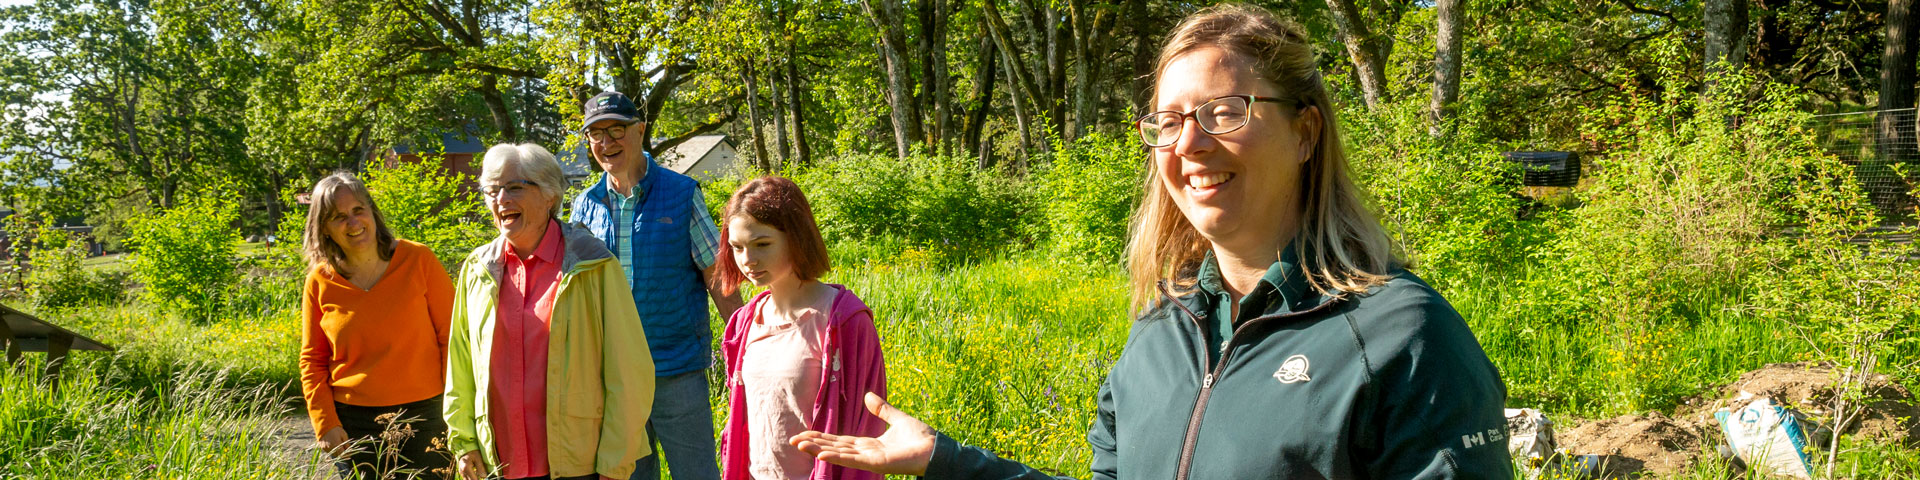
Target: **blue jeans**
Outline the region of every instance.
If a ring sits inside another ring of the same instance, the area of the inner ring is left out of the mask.
[[[648,437],[653,444],[652,453],[638,460],[630,480],[656,480],[660,478],[660,460],[663,452],[672,478],[676,480],[718,480],[720,476],[717,465],[716,443],[708,394],[708,382],[703,369],[656,379],[653,406],[647,429]]]

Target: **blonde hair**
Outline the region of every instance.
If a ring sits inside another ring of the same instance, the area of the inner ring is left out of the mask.
[[[565,174],[554,156],[547,150],[539,145],[530,143],[518,144],[508,144],[504,143],[493,146],[484,154],[482,171],[479,178],[482,183],[499,180],[506,165],[513,164],[520,173],[535,184],[542,194],[553,200],[550,215],[553,220],[560,221],[562,198],[566,184]]]
[[[373,229],[376,235],[376,250],[381,260],[391,260],[397,241],[381,211],[376,205],[366,185],[353,174],[345,171],[338,171],[318,181],[310,194],[310,202],[302,246],[303,254],[310,267],[322,265],[343,277],[352,278],[341,266],[346,260],[344,250],[325,234],[323,227],[329,217],[333,212],[337,196],[341,194],[350,194],[363,203],[374,218]]]
[[[1181,22],[1160,52],[1153,78],[1158,79],[1171,62],[1189,52],[1216,47],[1241,58],[1252,71],[1278,88],[1279,96],[1300,112],[1313,107],[1322,117],[1317,145],[1301,169],[1299,228],[1293,240],[1310,288],[1329,297],[1360,293],[1386,282],[1388,270],[1401,262],[1395,257],[1391,240],[1364,202],[1364,195],[1352,179],[1333,109],[1306,35],[1298,25],[1278,19],[1266,11],[1238,4],[1222,4],[1199,11]],[[1133,309],[1137,312],[1152,306],[1159,297],[1158,284],[1164,280],[1176,295],[1190,291],[1210,245],[1180,211],[1160,180],[1157,164],[1149,162],[1145,197],[1134,214],[1127,254]]]

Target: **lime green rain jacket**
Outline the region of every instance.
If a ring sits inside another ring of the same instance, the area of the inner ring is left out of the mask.
[[[596,474],[626,479],[635,468],[635,461],[651,452],[645,427],[651,411],[655,372],[641,323],[618,262],[600,241],[578,227],[560,224],[565,246],[561,268],[562,273],[551,315],[547,372],[546,419],[550,476],[563,477]],[[463,262],[458,276],[451,322],[443,413],[448,426],[450,449],[456,455],[481,450],[490,468],[500,465],[489,415],[490,365],[504,238],[476,248]]]

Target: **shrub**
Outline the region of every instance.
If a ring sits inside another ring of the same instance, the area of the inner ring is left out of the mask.
[[[239,204],[219,194],[183,195],[190,200],[164,212],[136,217],[132,223],[128,241],[135,250],[130,261],[134,278],[144,284],[146,297],[157,304],[182,311],[192,318],[207,320],[219,311],[227,291],[237,279],[236,243],[241,239],[233,224],[237,220]]]
[[[1016,248],[1031,242],[1022,237],[1033,203],[1024,183],[996,170],[981,171],[966,159],[917,155],[904,159],[878,155],[852,155],[821,163],[792,175],[805,190],[827,242],[871,241],[894,237],[914,249],[926,251],[942,263],[978,259],[1007,248]]]
[[[1128,134],[1094,133],[1069,144],[1058,145],[1047,163],[1036,176],[1035,183],[1042,219],[1035,225],[1044,229],[1035,236],[1045,238],[1057,252],[1097,263],[1119,263],[1126,243],[1130,216],[1140,201],[1146,154],[1139,141]]]
[[[1506,180],[1512,167],[1502,160],[1496,146],[1474,140],[1472,125],[1459,125],[1459,133],[1443,141],[1429,135],[1425,127],[1424,102],[1403,101],[1369,112],[1355,111],[1343,118],[1350,164],[1358,183],[1370,194],[1377,214],[1404,250],[1404,256],[1427,279],[1441,285],[1489,275],[1500,275],[1513,271],[1546,241],[1537,225],[1520,222],[1517,215],[1525,202],[1516,195],[1517,186]]]
[[[1583,194],[1584,206],[1573,214],[1569,231],[1561,236],[1556,256],[1568,274],[1568,292],[1587,313],[1623,320],[1700,317],[1698,306],[1717,302],[1717,298],[1736,294],[1746,275],[1769,261],[1756,246],[1792,218],[1788,191],[1822,154],[1804,123],[1797,96],[1786,88],[1771,88],[1762,101],[1750,101],[1728,92],[1745,92],[1751,81],[1737,76],[1720,79],[1721,94],[1703,97],[1676,87],[1662,97],[1635,95],[1590,112],[1589,133],[1611,152],[1597,159],[1597,171]],[[1829,192],[1832,185],[1814,187],[1816,191]]]
[[[117,272],[103,273],[86,271],[81,264],[90,254],[85,236],[39,224],[33,228],[22,228],[17,230],[32,230],[33,234],[15,236],[26,248],[22,249],[32,266],[24,279],[33,304],[37,307],[64,307],[121,302],[125,286],[125,274]]]
[[[473,179],[469,176],[442,170],[430,156],[425,162],[400,162],[391,167],[371,165],[365,175],[366,185],[397,237],[421,243],[430,248],[446,267],[455,265],[474,249],[492,238],[494,233],[483,204],[477,194],[461,187]]]

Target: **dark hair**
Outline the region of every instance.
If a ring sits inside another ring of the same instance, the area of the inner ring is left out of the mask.
[[[725,228],[732,218],[744,216],[785,233],[796,276],[804,280],[815,280],[831,270],[829,257],[810,205],[798,185],[789,179],[777,176],[762,176],[743,185],[733,193],[725,207],[721,223],[723,244],[717,253],[713,273],[725,295],[734,295],[746,277],[735,264],[731,246],[726,243]]]
[[[350,172],[338,171],[318,181],[311,192],[308,218],[303,241],[303,253],[310,266],[323,265],[343,277],[351,277],[341,267],[345,259],[345,252],[324,233],[323,226],[333,211],[337,196],[343,194],[352,195],[364,204],[371,213],[374,220],[373,230],[376,234],[376,250],[381,260],[391,260],[397,244],[396,238],[389,228],[387,222],[364,183]]]

